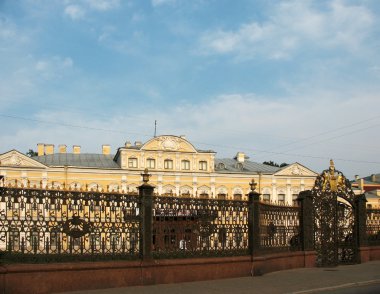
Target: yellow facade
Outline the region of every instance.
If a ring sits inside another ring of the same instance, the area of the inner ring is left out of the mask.
[[[236,157],[220,159],[216,157],[216,152],[209,150],[197,150],[186,138],[168,135],[155,137],[143,144],[138,142],[132,145],[128,142],[117,150],[116,155],[111,155],[110,145],[103,145],[99,154],[93,154],[83,153],[80,146],[73,146],[73,152],[68,153],[65,145],[60,145],[55,153],[54,145],[48,144],[38,144],[38,156],[30,158],[15,150],[10,151],[0,155],[0,173],[3,177],[3,185],[33,186],[47,188],[111,191],[123,193],[137,192],[137,187],[142,184],[141,172],[147,167],[151,175],[150,184],[155,185],[155,194],[160,195],[174,195],[188,197],[231,199],[246,199],[249,191],[249,183],[253,178],[258,184],[258,190],[262,195],[263,200],[291,205],[294,199],[299,192],[313,187],[317,173],[298,163],[294,163],[283,168],[278,168],[264,165],[250,161],[244,153],[238,152]]]

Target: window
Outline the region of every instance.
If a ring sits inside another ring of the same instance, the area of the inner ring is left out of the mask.
[[[155,167],[155,159],[147,159],[147,168],[154,169]]]
[[[207,161],[200,161],[199,164],[199,170],[203,170],[206,171],[207,169]]]
[[[131,168],[137,168],[138,166],[137,162],[137,158],[129,158],[128,161],[128,167]]]
[[[234,200],[242,200],[242,194],[240,193],[235,193],[234,195],[233,193]]]
[[[270,194],[263,194],[263,200],[265,203],[269,203],[270,201]]]
[[[218,193],[220,194],[217,194],[218,199],[226,199],[227,198],[227,194],[223,193]]]
[[[190,161],[188,160],[182,160],[182,170],[190,170]]]
[[[278,194],[278,204],[283,205],[285,204],[285,194]]]
[[[164,161],[164,169],[173,169],[173,160],[167,159]]]
[[[298,194],[292,194],[292,202],[293,206],[298,206],[298,200],[297,202]]]

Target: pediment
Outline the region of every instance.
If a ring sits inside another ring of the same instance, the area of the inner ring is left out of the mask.
[[[175,136],[171,136],[167,135],[169,136],[159,136],[150,140],[144,144],[141,148],[141,150],[167,151],[183,152],[187,152],[196,153],[197,151],[192,144],[183,138]]]
[[[315,172],[296,162],[297,163],[294,163],[285,167],[274,174],[276,176],[317,176],[319,175]]]
[[[12,150],[10,151],[0,155],[0,167],[6,166],[7,167],[23,167],[42,168],[46,168],[46,166],[35,160],[27,156],[16,150]]]

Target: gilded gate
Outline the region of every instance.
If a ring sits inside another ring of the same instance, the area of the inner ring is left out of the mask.
[[[357,234],[355,226],[357,222],[355,211],[356,210],[355,195],[349,182],[341,172],[335,169],[333,161],[331,159],[329,169],[323,171],[317,178],[311,193],[313,201],[314,233],[314,244],[317,255],[317,266],[335,266],[339,264],[350,264],[359,262],[358,255]]]

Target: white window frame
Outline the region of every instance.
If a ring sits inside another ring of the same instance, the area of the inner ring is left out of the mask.
[[[199,161],[199,170],[207,171],[207,166],[208,168],[207,162],[208,161]]]
[[[128,157],[128,167],[131,168],[137,168],[138,166],[138,159],[134,157],[130,157],[129,159]]]
[[[181,162],[181,166],[182,170],[190,170],[190,161],[188,160],[182,160]]]
[[[165,159],[164,162],[164,169],[171,169],[169,170],[173,169],[173,160],[169,159]]]
[[[146,167],[150,169],[155,169],[156,167],[156,160],[153,158],[148,158],[146,161]]]

